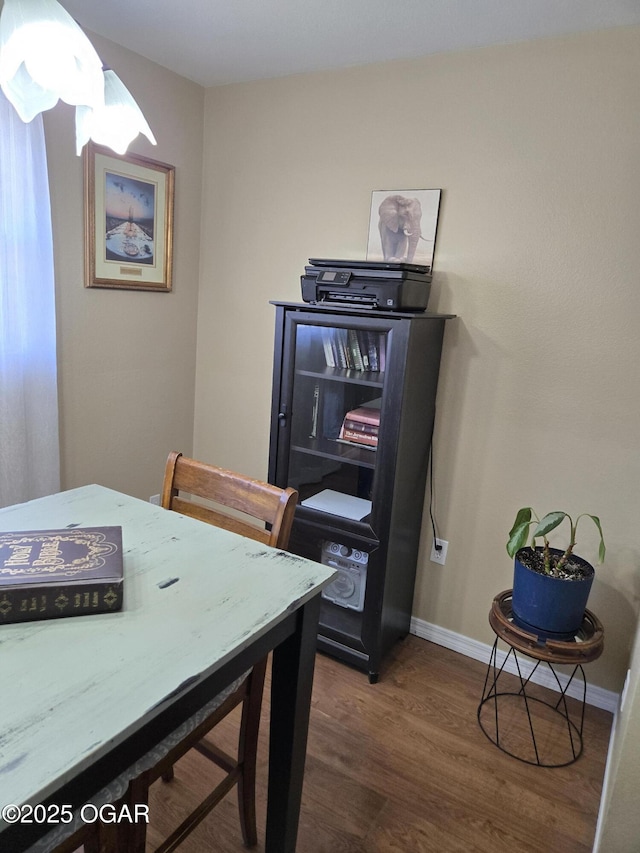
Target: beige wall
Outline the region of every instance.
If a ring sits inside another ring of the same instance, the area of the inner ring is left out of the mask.
[[[600,514],[608,545],[606,566],[599,570],[589,603],[607,627],[604,657],[588,668],[592,683],[619,691],[626,671],[640,595],[640,526],[638,522],[640,363],[639,219],[637,153],[640,136],[640,29],[632,28],[362,68],[211,89],[206,92],[203,211],[194,448],[197,455],[264,477],[267,466],[274,310],[270,298],[300,300],[299,276],[308,257],[364,257],[371,189],[442,187],[443,191],[431,308],[459,315],[448,327],[441,373],[435,445],[436,516],[440,535],[450,542],[445,568],[427,560],[432,536],[425,516],[414,611],[416,617],[486,643],[493,640],[486,617],[494,593],[511,586],[511,565],[503,545],[518,507],[531,504],[541,513],[556,509]],[[596,537],[585,523],[577,551],[595,560]]]
[[[308,256],[364,256],[371,189],[438,186],[443,192],[431,308],[459,315],[448,327],[442,366],[435,451],[436,513],[440,535],[451,543],[445,568],[428,561],[431,536],[425,520],[414,611],[417,617],[484,642],[492,639],[485,616],[493,593],[510,585],[511,568],[502,543],[519,505],[599,513],[608,542],[607,565],[598,572],[590,604],[605,622],[607,637],[604,658],[589,667],[592,682],[619,691],[626,670],[640,593],[638,574],[640,536],[633,512],[640,464],[637,452],[639,338],[634,327],[639,305],[635,153],[640,127],[636,85],[640,62],[640,29],[631,29],[208,90],[204,110],[204,184],[202,180],[203,92],[199,87],[95,35],[94,44],[135,93],[159,140],[156,149],[141,138],[132,147],[138,153],[176,165],[176,228],[173,293],[163,294],[84,289],[82,258],[82,162],[74,153],[73,110],[62,104],[46,115],[56,252],[63,475],[64,489],[94,480],[144,498],[159,490],[161,467],[169,447],[180,447],[201,456],[263,476],[267,466],[274,298],[299,299],[299,276]],[[595,538],[585,526],[581,551],[594,557]]]
[[[103,61],[113,67],[139,103],[159,142],[155,148],[141,136],[132,145],[130,151],[176,166],[174,284],[171,294],[83,288],[83,160],[75,155],[74,109],[62,103],[45,115],[45,125],[49,162],[55,252],[62,467],[62,488],[97,482],[144,499],[160,491],[164,462],[170,449],[192,449],[195,371],[195,339],[199,259],[203,114],[204,94],[202,88],[106,40],[90,36]]]

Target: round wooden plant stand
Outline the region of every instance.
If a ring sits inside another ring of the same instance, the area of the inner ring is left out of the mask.
[[[504,752],[524,762],[545,767],[558,767],[573,763],[581,756],[583,745],[582,737],[586,699],[586,682],[583,665],[598,658],[603,653],[604,629],[597,617],[586,609],[581,627],[572,640],[543,639],[517,626],[512,620],[511,597],[513,592],[510,588],[494,597],[488,620],[496,636],[489,663],[481,700],[477,713],[479,724],[486,736]],[[549,701],[548,690],[538,688],[531,679],[539,667],[547,668],[551,683],[556,684],[560,694],[557,701]],[[573,669],[564,687],[555,669],[559,665],[573,665]],[[567,692],[574,681],[581,685],[581,699],[567,698]],[[500,640],[509,648],[500,665],[497,660],[504,654],[498,647]],[[518,675],[505,671],[511,658]],[[518,655],[532,659],[536,663],[524,662]],[[534,695],[537,688],[541,695]]]

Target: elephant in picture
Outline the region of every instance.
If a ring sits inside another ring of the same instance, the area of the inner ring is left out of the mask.
[[[379,229],[384,260],[392,262],[412,262],[414,257],[418,242],[421,236],[421,226],[422,210],[420,202],[417,198],[408,198],[401,195],[390,195],[384,199],[379,208]]]

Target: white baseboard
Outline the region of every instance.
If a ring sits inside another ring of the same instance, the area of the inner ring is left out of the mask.
[[[412,616],[410,628],[412,634],[482,662],[488,665],[492,649],[490,645],[477,641],[452,631],[416,618]],[[619,694],[587,683],[586,699],[587,703],[615,714],[618,708]],[[558,691],[558,686],[547,667],[539,667],[530,680],[542,686]],[[567,691],[567,695],[582,700],[581,681],[573,681]],[[519,657],[522,672],[526,677],[533,668],[534,664],[530,659]],[[517,671],[511,657],[505,666],[503,671],[518,675]],[[498,667],[502,665],[507,655],[506,652],[498,650],[496,655]],[[569,679],[564,674],[558,672],[558,678],[564,689]]]

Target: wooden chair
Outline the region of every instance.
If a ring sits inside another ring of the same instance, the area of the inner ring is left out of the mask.
[[[266,663],[265,659],[167,738],[136,765],[141,770],[130,783],[127,798],[130,804],[147,804],[149,786],[161,776],[165,782],[173,779],[173,764],[193,748],[223,769],[227,775],[203,801],[157,849],[163,853],[174,850],[237,783],[241,828],[245,846],[251,847],[257,844],[255,797],[256,754]],[[166,464],[161,506],[173,510],[278,548],[287,548],[298,493],[292,488],[283,489],[185,457],[181,453],[171,452]],[[202,738],[232,710],[241,704],[242,708],[237,757],[230,756]],[[128,853],[145,853],[146,823],[132,824],[126,843]]]
[[[82,819],[82,813],[78,809],[70,823],[58,823],[42,838],[28,848],[29,853],[87,853],[121,853],[123,849],[120,839],[118,823],[105,823],[98,821],[89,824]],[[129,779],[124,774],[112,781],[89,801],[98,809],[110,803],[118,811],[125,802]]]

